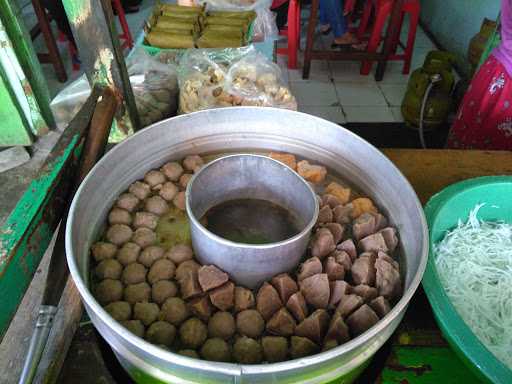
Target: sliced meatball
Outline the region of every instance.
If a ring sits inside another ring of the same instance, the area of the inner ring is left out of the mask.
[[[322,259],[337,248],[332,234],[328,229],[324,228],[320,228],[315,234],[310,244],[311,248],[311,255],[320,259]]]
[[[266,325],[266,330],[271,334],[282,336],[290,336],[294,334],[296,323],[292,315],[283,307],[276,312],[268,321]]]
[[[364,300],[360,297],[354,294],[350,294],[342,297],[336,310],[344,319],[348,316],[358,308],[364,304]]]
[[[322,273],[323,270],[321,260],[317,257],[313,257],[308,259],[300,265],[297,276],[297,279],[299,282],[309,277],[317,274]]]
[[[328,307],[331,308],[335,308],[339,303],[344,296],[351,293],[351,288],[349,284],[345,281],[341,280],[334,281],[329,282],[331,292],[330,293],[330,297]]]
[[[381,319],[383,317],[390,312],[391,308],[390,304],[389,303],[383,296],[379,296],[371,301],[369,305]]]
[[[318,344],[320,344],[322,341],[329,325],[330,318],[326,310],[322,309],[319,309],[314,311],[311,315],[298,324],[295,329],[295,333],[297,336],[306,337]]]
[[[393,267],[393,265],[379,257],[375,263],[376,275],[376,287],[379,291],[379,295],[384,297],[389,300],[392,300],[400,295],[401,291],[401,286],[400,275],[398,271]]]
[[[361,334],[376,324],[379,320],[378,316],[375,313],[368,305],[364,304],[349,316],[346,321],[352,335],[357,336]]]
[[[287,309],[294,315],[295,319],[299,322],[303,321],[308,315],[308,310],[305,299],[301,292],[296,292],[289,298],[286,304]]]
[[[282,303],[286,303],[291,295],[298,291],[298,286],[296,282],[286,273],[282,273],[272,278],[271,283],[278,292]]]
[[[280,309],[283,305],[277,291],[273,286],[266,282],[261,286],[258,292],[256,298],[256,307],[265,320],[269,320],[275,312]]]
[[[244,310],[253,308],[255,305],[255,300],[254,295],[252,291],[244,287],[236,286],[235,289],[235,301],[234,308],[235,312],[239,312]]]
[[[228,274],[218,268],[214,265],[203,265],[198,271],[198,275],[199,283],[203,291],[208,291],[212,289],[216,288],[222,285],[227,282],[229,278]]]
[[[367,255],[363,254],[355,260],[353,264],[351,269],[351,273],[352,279],[355,285],[364,284],[372,286],[375,284],[376,271],[375,268],[375,254],[369,254]]]
[[[344,266],[336,262],[335,258],[331,256],[328,256],[324,262],[324,266],[323,270],[327,275],[329,280],[333,281],[336,280],[341,280],[343,279],[345,275],[345,271]]]
[[[329,302],[330,292],[329,282],[327,274],[319,274],[312,276],[305,279],[300,282],[300,288],[301,292],[304,296],[306,302],[315,308],[327,308]]]

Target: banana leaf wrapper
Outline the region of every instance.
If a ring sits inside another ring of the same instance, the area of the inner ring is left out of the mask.
[[[241,19],[246,20],[250,23],[252,21],[256,18],[256,13],[253,11],[245,11],[241,12],[231,11],[211,11],[207,13],[211,17],[218,17],[230,19]]]
[[[213,28],[215,27],[219,27],[219,26],[207,26],[203,31],[201,35],[204,36],[204,35],[209,36],[227,38],[236,38],[243,42],[244,40],[244,34],[242,30],[240,29],[225,29],[227,30]],[[221,26],[220,27],[224,27],[225,26]]]
[[[213,16],[214,17],[210,16],[205,19],[204,24],[205,26],[214,25],[223,25],[240,27],[244,32],[244,33],[247,31],[249,24],[247,20],[243,19],[232,19]]]
[[[195,30],[194,30],[192,26],[188,30],[184,29],[174,28],[163,28],[156,26],[151,29],[151,32],[160,32],[173,34],[178,35],[183,34],[188,35],[192,35],[197,31]]]
[[[174,22],[181,21],[179,22],[197,23],[199,19],[199,16],[194,14],[163,14],[157,18],[157,23],[162,22],[160,21]]]
[[[198,48],[235,48],[243,46],[243,39],[236,37],[228,36],[224,36],[216,34],[212,35],[213,34],[204,34],[197,40],[196,44]]]
[[[203,9],[202,7],[196,7],[182,6],[175,4],[161,4],[160,7],[162,13],[177,14],[177,13],[186,14],[197,14],[195,15],[202,13]]]
[[[193,35],[185,34],[174,34],[166,32],[156,31],[151,31],[146,35],[146,39],[148,43],[152,46],[167,49],[172,48],[176,49],[183,48],[195,48]]]
[[[160,28],[165,29],[186,30],[184,31],[191,30],[197,30],[199,25],[195,22],[186,22],[188,21],[172,18],[166,18],[160,17],[154,26]]]

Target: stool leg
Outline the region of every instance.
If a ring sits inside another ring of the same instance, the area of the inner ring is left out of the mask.
[[[314,40],[314,34],[317,24],[318,17],[317,19],[319,4],[319,0],[311,0],[311,7],[307,33],[306,47],[304,55],[303,79],[308,79],[309,77],[310,68],[312,57],[313,46]]]
[[[387,12],[383,12],[379,10],[377,13],[377,15],[368,44],[367,49],[368,52],[372,53],[376,52],[378,48],[381,41],[382,31],[384,27],[387,17]],[[373,62],[371,61],[363,61],[360,72],[361,75],[368,75],[371,70]]]
[[[411,62],[414,48],[415,40],[419,18],[419,12],[413,12],[409,14],[410,22],[407,42],[405,50],[404,64],[403,69],[403,74],[408,74],[410,71]]]
[[[401,12],[400,19],[396,36],[395,37],[393,40],[393,44],[391,50],[392,53],[395,54],[397,53],[398,47],[400,42],[401,32],[403,25],[405,14],[405,12]]]
[[[297,69],[297,58],[298,44],[300,37],[300,32],[297,27],[297,5],[298,5],[296,0],[291,0],[289,4],[288,15],[287,47],[288,53],[288,69]]]
[[[373,5],[373,0],[367,0],[365,4],[362,17],[360,21],[360,23],[357,30],[357,37],[360,41],[361,40],[367,29],[371,14]]]
[[[120,38],[124,39],[125,41],[122,45],[121,43],[122,48],[126,48],[127,47],[131,49],[133,46],[133,40],[127,23],[125,15],[124,10],[120,1],[121,0],[113,0],[113,6],[115,7],[120,23],[123,32],[120,36]]]

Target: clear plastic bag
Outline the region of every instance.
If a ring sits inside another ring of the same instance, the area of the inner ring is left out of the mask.
[[[57,96],[51,101],[50,106],[54,115],[57,127],[60,131],[65,128],[85,103],[91,92],[90,86],[85,74],[83,74],[57,94]]]
[[[251,46],[237,49],[209,50],[191,50],[187,52],[181,61],[179,71],[180,93],[180,113],[188,113],[205,109],[235,106],[251,106],[274,107],[296,110],[297,106],[296,100],[282,81],[280,68]]]

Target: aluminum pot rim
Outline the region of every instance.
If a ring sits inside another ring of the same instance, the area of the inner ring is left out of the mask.
[[[315,193],[309,184],[296,172],[282,163],[270,157],[256,154],[249,154],[239,153],[237,154],[230,154],[211,161],[200,169],[197,173],[195,173],[189,182],[186,189],[186,211],[190,220],[204,235],[220,244],[224,246],[233,247],[244,249],[267,250],[284,246],[297,241],[307,235],[313,228],[318,218],[319,209]],[[315,206],[312,218],[300,232],[293,236],[282,241],[264,244],[257,244],[241,243],[229,240],[219,236],[209,230],[199,222],[190,205],[191,191],[192,186],[197,177],[211,165],[231,157],[256,157],[265,159],[278,164],[284,166],[285,172],[289,172],[299,179],[301,183],[305,185],[307,189],[311,194],[311,198],[314,200]]]
[[[353,339],[333,349],[310,356],[278,363],[249,365],[243,364],[213,362],[186,357],[160,348],[133,334],[112,318],[95,299],[81,275],[78,265],[73,256],[72,237],[72,229],[73,217],[67,222],[65,240],[66,256],[70,273],[82,299],[88,307],[92,309],[103,323],[126,343],[135,345],[162,360],[200,370],[232,373],[255,373],[268,373],[295,369],[329,360],[341,354],[355,349],[366,341],[372,339],[386,328],[393,318],[397,317],[401,312],[405,310],[420,283],[426,267],[428,255],[428,230],[423,208],[414,190],[408,180],[394,164],[375,147],[359,136],[341,126],[336,126],[354,139],[363,142],[373,154],[381,158],[390,167],[398,172],[404,183],[413,193],[414,204],[418,211],[423,230],[422,252],[417,270],[409,286],[401,298],[386,316],[370,329]],[[207,113],[214,115],[225,110],[232,110],[239,111],[243,109],[252,110],[261,107],[228,107],[224,108],[199,111],[166,119],[137,132],[122,142],[127,142],[135,140],[149,129],[166,121],[187,120],[198,114]],[[100,159],[86,177],[76,192],[69,210],[73,212],[82,190],[89,180],[94,177],[95,170],[107,163],[109,158],[119,151],[123,143],[113,148]],[[327,121],[318,117],[300,112],[264,107],[279,113],[294,113],[313,121]]]

